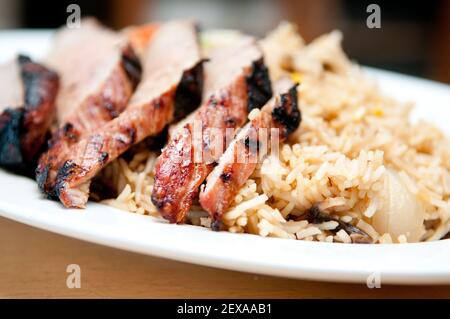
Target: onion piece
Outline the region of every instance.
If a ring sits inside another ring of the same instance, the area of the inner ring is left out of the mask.
[[[424,231],[424,212],[415,195],[409,191],[407,187],[400,178],[397,173],[391,170],[387,170],[386,176],[387,180],[381,195],[381,199],[383,199],[383,204],[381,209],[374,214],[372,221],[372,225],[380,234],[389,233],[392,238],[397,238],[401,235],[405,235],[408,242],[419,242]]]

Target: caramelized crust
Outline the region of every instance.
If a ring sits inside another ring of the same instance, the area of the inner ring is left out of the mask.
[[[17,60],[18,67],[23,93],[22,105],[14,107],[8,107],[0,115],[0,166],[2,166],[26,175],[31,175],[37,162],[37,158],[45,145],[45,140],[54,117],[55,103],[59,85],[59,80],[57,74],[40,64],[34,62],[29,58],[25,56],[19,56]]]

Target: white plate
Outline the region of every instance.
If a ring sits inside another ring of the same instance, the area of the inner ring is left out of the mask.
[[[89,203],[86,210],[66,210],[58,203],[43,199],[32,180],[10,174],[0,170],[0,215],[27,224],[61,234],[121,249],[214,267],[271,275],[296,278],[345,282],[366,282],[367,278],[380,278],[381,284],[393,283],[406,284],[450,284],[450,240],[429,243],[386,245],[356,245],[307,242],[210,231],[201,227],[173,225],[149,217],[132,214],[94,203]],[[367,69],[377,80],[384,91],[401,100],[414,100],[418,103],[414,118],[422,117],[432,121],[448,131],[450,115],[450,86],[383,71]],[[0,51],[0,61],[6,60],[19,50],[37,57],[44,51],[49,39],[49,32],[0,32],[0,43],[9,49]]]

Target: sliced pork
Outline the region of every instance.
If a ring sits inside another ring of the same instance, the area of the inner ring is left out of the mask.
[[[189,21],[175,21],[160,25],[153,36],[144,54],[142,79],[131,99],[127,109],[116,118],[104,125],[99,129],[83,137],[75,144],[71,148],[58,168],[55,191],[58,197],[66,207],[84,207],[88,199],[91,179],[104,167],[131,147],[148,137],[159,133],[170,123],[196,108],[201,102],[203,83],[203,73],[202,62],[197,36],[196,25]]]
[[[209,213],[213,220],[212,228],[216,230],[220,229],[220,221],[222,215],[230,205],[234,197],[254,171],[259,161],[267,155],[273,143],[278,143],[286,139],[288,135],[298,128],[301,120],[301,114],[297,105],[297,85],[289,80],[285,79],[277,82],[274,89],[275,95],[247,125],[241,129],[235,138],[230,144],[207,179],[206,185],[200,193],[200,204]]]
[[[37,162],[37,158],[45,145],[45,140],[54,116],[55,104],[59,83],[57,74],[49,69],[25,56],[20,56],[16,59],[0,67],[0,85],[2,91],[0,95],[0,166],[4,167],[23,174],[31,176]]]
[[[152,201],[163,216],[171,222],[182,223],[194,199],[198,194],[199,187],[213,168],[221,153],[215,152],[216,145],[224,145],[226,133],[242,126],[246,121],[248,113],[254,108],[258,108],[265,104],[272,94],[270,82],[267,69],[264,64],[262,54],[252,38],[245,38],[230,46],[219,50],[210,56],[210,62],[205,64],[205,96],[204,101],[199,109],[182,128],[173,130],[171,138],[158,160],[156,167],[155,183],[152,195]],[[200,147],[200,159],[196,156]]]
[[[80,29],[63,29],[56,35],[52,46],[46,59],[47,63],[59,73],[61,81],[61,86],[57,100],[57,117],[60,128],[53,134],[49,144],[49,150],[41,157],[36,173],[36,179],[41,190],[51,197],[55,196],[54,188],[56,180],[57,170],[64,158],[68,153],[70,147],[84,136],[101,127],[106,123],[115,118],[125,109],[136,86],[140,79],[141,68],[138,60],[131,47],[123,36],[99,25],[95,20],[88,19],[82,21]]]

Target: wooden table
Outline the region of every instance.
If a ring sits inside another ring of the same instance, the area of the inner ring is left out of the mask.
[[[5,219],[0,217],[0,297],[41,297],[45,298],[66,297],[77,297],[100,298],[107,297],[164,298],[339,298],[360,298],[421,297],[419,298],[443,297],[450,298],[450,286],[430,287],[407,287],[382,285],[381,289],[368,289],[366,285],[325,283],[287,279],[221,270],[132,253],[85,242],[51,233]],[[66,267],[70,264],[78,264],[81,269],[81,289],[69,289],[66,285],[67,274]]]

